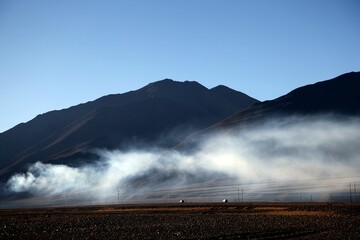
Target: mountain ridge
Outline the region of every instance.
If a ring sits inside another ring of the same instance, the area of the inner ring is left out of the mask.
[[[296,88],[288,93],[273,100],[269,100],[255,103],[242,111],[233,114],[204,130],[204,132],[226,128],[237,127],[241,127],[274,117],[303,115],[309,115],[332,114],[343,115],[360,116],[360,89],[360,72],[349,72],[328,80],[321,81]]]
[[[14,171],[22,171],[26,165],[38,161],[56,163],[73,164],[80,159],[90,157],[86,153],[82,156],[82,152],[96,148],[124,148],[131,145],[136,147],[151,146],[170,147],[195,130],[199,130],[210,125],[243,108],[224,96],[213,92],[195,81],[178,82],[170,79],[165,79],[160,81],[151,83],[137,90],[119,94],[110,94],[91,101],[60,110],[56,110],[41,114],[26,123],[20,124],[0,134],[0,178]],[[250,105],[258,101],[234,90],[232,99],[237,95],[244,101],[243,105]],[[171,131],[179,131],[175,138]]]
[[[234,90],[222,85],[209,89],[194,81],[179,82],[170,79],[166,79],[149,84],[137,90],[119,94],[112,94],[65,109],[52,111],[39,115],[29,122],[21,124],[0,134],[0,183],[15,172],[25,171],[28,165],[38,161],[49,163],[76,165],[96,160],[96,156],[87,151],[98,148],[113,149],[125,149],[129,147],[160,147],[180,149],[192,142],[196,142],[198,137],[214,131],[231,130],[240,129],[278,116],[311,116],[321,114],[335,114],[349,116],[360,116],[360,72],[349,72],[328,80],[322,81],[297,88],[284,95],[272,100],[260,102],[243,93]]]

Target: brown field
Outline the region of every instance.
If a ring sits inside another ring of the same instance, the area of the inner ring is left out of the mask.
[[[33,209],[6,209],[0,210],[0,239],[231,239],[235,238],[244,239],[360,239],[360,204],[338,203],[228,203],[224,204],[170,204],[136,205],[123,205]]]

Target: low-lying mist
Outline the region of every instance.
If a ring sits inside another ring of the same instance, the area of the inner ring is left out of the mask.
[[[202,138],[197,151],[191,154],[187,154],[174,150],[153,149],[149,150],[133,149],[125,151],[95,150],[102,160],[96,163],[75,168],[63,165],[36,163],[30,167],[27,173],[12,175],[7,184],[7,191],[14,193],[26,193],[33,198],[42,197],[60,197],[80,202],[84,199],[91,203],[95,201],[141,201],[183,199],[204,201],[226,197],[238,200],[248,200],[263,199],[272,200],[282,198],[291,200],[291,194],[311,196],[318,194],[320,200],[328,199],[330,195],[340,191],[348,191],[349,183],[353,183],[353,192],[360,177],[360,118],[318,116],[316,117],[297,117],[272,119],[262,124],[245,129],[229,131],[208,135]]]

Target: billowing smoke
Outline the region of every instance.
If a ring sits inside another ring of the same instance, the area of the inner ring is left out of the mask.
[[[96,150],[102,160],[96,163],[75,168],[63,165],[45,164],[38,162],[31,166],[26,174],[15,174],[7,183],[9,191],[16,193],[29,193],[32,197],[47,196],[72,196],[73,200],[90,199],[119,201],[119,195],[122,201],[162,199],[182,198],[206,200],[226,195],[239,199],[246,190],[248,198],[252,191],[254,200],[257,197],[272,199],[289,196],[294,192],[298,194],[313,194],[320,193],[329,197],[330,193],[347,189],[349,182],[358,182],[360,178],[360,120],[356,118],[318,116],[314,117],[278,118],[259,125],[237,131],[218,133],[206,136],[201,142],[197,151],[191,154],[186,154],[173,150],[140,150],[114,151]]]

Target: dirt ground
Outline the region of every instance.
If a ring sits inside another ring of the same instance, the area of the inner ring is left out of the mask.
[[[0,209],[0,239],[232,239],[236,238],[241,239],[360,239],[360,204],[331,203],[236,203],[214,204],[186,204],[128,205],[96,206],[63,208],[21,209]]]

